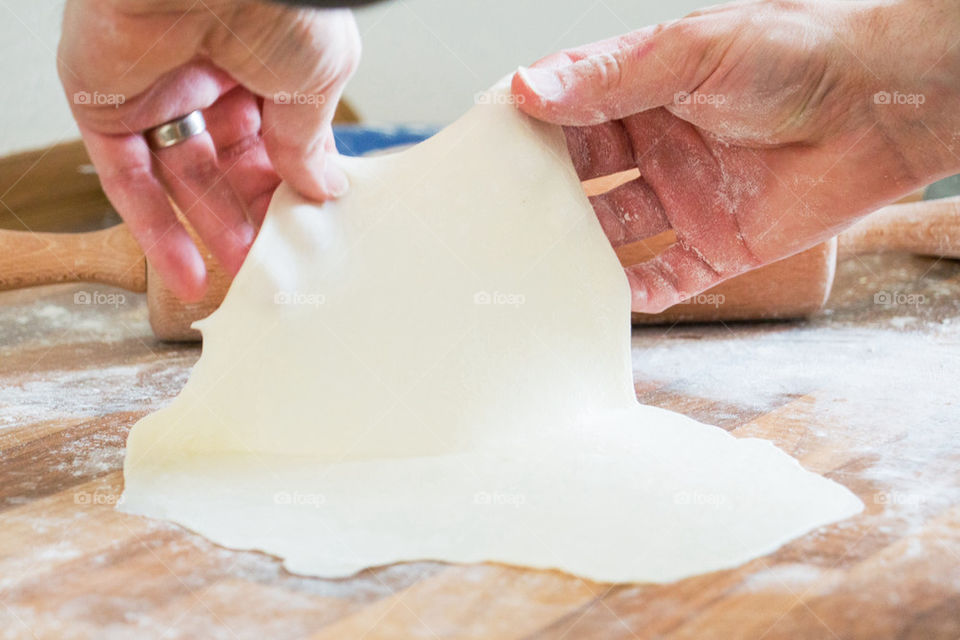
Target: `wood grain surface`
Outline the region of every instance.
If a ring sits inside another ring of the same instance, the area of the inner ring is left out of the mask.
[[[637,328],[633,338],[636,387],[640,401],[685,413],[740,435],[769,438],[810,468],[850,487],[867,504],[863,515],[811,533],[747,565],[663,585],[598,585],[566,574],[487,564],[461,566],[422,562],[371,569],[345,580],[323,580],[290,575],[276,559],[257,553],[226,550],[176,526],[116,512],[125,437],[135,420],[169,401],[183,385],[200,347],[157,343],[151,336],[143,296],[102,286],[62,284],[0,295],[0,638],[244,638],[766,638],[957,639],[960,635],[960,350],[960,265],[947,260],[886,256],[842,263],[828,311],[804,322]],[[595,545],[603,545],[605,523],[597,522]]]
[[[136,242],[123,225],[118,225],[105,229],[75,234],[67,234],[0,230],[0,291],[63,282],[81,282],[106,284],[137,292],[147,291],[146,260]]]

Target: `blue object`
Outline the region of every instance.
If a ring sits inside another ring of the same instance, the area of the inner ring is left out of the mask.
[[[927,188],[925,195],[925,200],[930,200],[943,198],[960,195],[960,175],[956,175],[934,183]]]
[[[334,134],[337,148],[341,154],[348,156],[361,156],[372,152],[400,146],[415,144],[423,141],[435,134],[440,129],[430,126],[407,126],[397,125],[381,126],[359,125],[339,125],[334,127]]]

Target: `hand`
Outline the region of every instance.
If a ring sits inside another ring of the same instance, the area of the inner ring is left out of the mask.
[[[58,60],[60,76],[83,138],[105,192],[166,284],[182,300],[199,300],[206,288],[206,273],[201,255],[170,205],[170,197],[218,261],[232,275],[239,269],[263,218],[271,196],[281,177],[307,197],[320,200],[340,196],[347,188],[347,179],[327,158],[336,152],[330,123],[344,86],[358,64],[360,44],[355,24],[350,12],[309,10],[243,0],[208,0],[199,4],[184,0],[67,0]],[[209,131],[172,147],[151,152],[141,132],[196,110],[202,109]]]
[[[513,77],[513,90],[522,111],[565,127],[570,155],[583,181],[639,167],[640,177],[591,200],[603,227],[615,247],[673,230],[678,240],[652,260],[627,268],[635,312],[658,312],[739,273],[784,258],[831,237],[862,216],[934,180],[960,171],[960,128],[954,113],[960,85],[960,48],[953,48],[960,18],[956,2],[908,0],[900,3],[751,1],[712,8],[677,21],[547,57]]]

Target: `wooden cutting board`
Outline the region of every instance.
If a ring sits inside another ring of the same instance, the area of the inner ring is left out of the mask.
[[[458,566],[421,562],[369,570],[349,579],[323,580],[288,575],[276,560],[260,553],[227,551],[175,526],[115,512],[125,437],[133,422],[177,394],[199,352],[198,346],[161,344],[152,339],[143,297],[100,286],[62,285],[0,294],[0,638],[274,638],[698,638],[870,638],[960,638],[960,361],[960,265],[909,256],[853,260],[842,266],[828,314],[804,322],[635,329],[636,388],[641,401],[685,413],[740,435],[769,438],[810,468],[850,487],[867,505],[863,515],[807,534],[774,553],[739,567],[664,585],[614,585],[591,583],[566,574],[487,564]],[[596,545],[604,544],[604,522],[596,522]]]

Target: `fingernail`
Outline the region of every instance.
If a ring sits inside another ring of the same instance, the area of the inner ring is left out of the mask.
[[[545,99],[556,99],[563,93],[564,88],[556,71],[543,69],[521,67],[517,73],[531,89],[541,97]]]
[[[324,188],[330,195],[337,198],[345,194],[349,187],[349,181],[345,173],[335,164],[328,160],[324,168],[322,178]]]
[[[255,239],[256,235],[256,230],[252,224],[248,222],[248,223],[241,225],[237,232],[238,237],[241,245],[245,251],[249,250]]]

